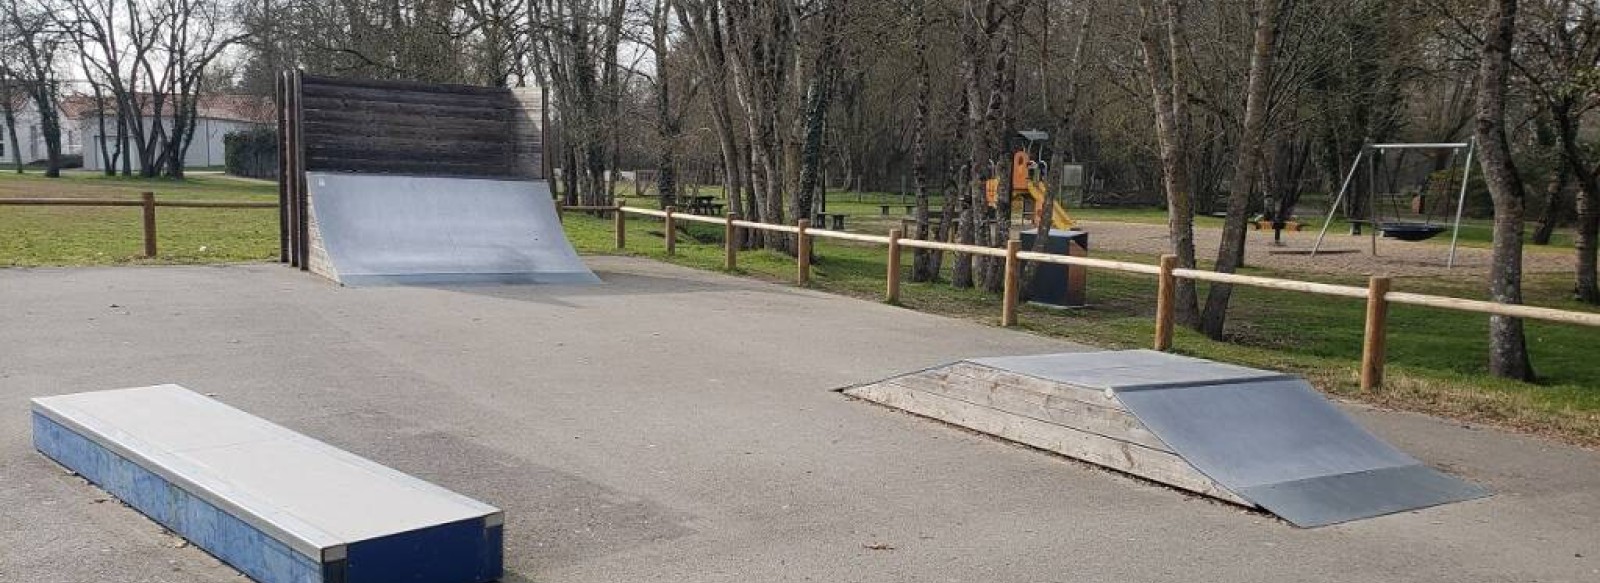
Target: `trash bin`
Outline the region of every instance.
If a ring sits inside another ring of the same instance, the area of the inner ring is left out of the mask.
[[[1086,305],[1085,282],[1085,269],[1079,266],[1072,266],[1050,263],[1041,263],[1035,267],[1035,276],[1026,289],[1028,302],[1057,307],[1082,307]],[[1048,254],[1086,256],[1088,248],[1088,233],[1076,230],[1050,230],[1043,251]],[[1032,249],[1037,235],[1036,231],[1026,230],[1021,233],[1021,242],[1024,250]]]

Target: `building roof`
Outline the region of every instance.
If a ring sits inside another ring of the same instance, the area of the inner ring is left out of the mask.
[[[196,115],[201,118],[259,123],[272,123],[275,119],[275,112],[270,99],[247,95],[212,94],[199,96]],[[79,119],[93,115],[96,109],[94,96],[78,94],[63,97],[61,101],[62,114],[68,118]],[[146,117],[152,115],[154,104],[151,94],[142,94],[140,105]],[[171,106],[173,99],[165,100],[163,115],[171,115]],[[116,111],[115,103],[108,103],[106,109],[109,115]]]

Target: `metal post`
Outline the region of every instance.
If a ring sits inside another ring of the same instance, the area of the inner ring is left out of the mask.
[[[1475,152],[1476,138],[1474,137],[1468,142],[1465,164],[1452,233],[1452,237],[1447,264],[1447,269],[1451,269],[1455,260],[1460,227],[1463,215],[1465,197],[1467,193],[1473,158]]]
[[[1320,231],[1310,256],[1314,258],[1319,250],[1334,215],[1337,211],[1340,203],[1343,199],[1358,167],[1367,149],[1363,147],[1354,161],[1343,182],[1338,194],[1330,206],[1328,214]]]

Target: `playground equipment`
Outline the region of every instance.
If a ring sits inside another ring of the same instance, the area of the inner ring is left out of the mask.
[[[1042,154],[1044,142],[1049,138],[1043,131],[1024,131],[1017,134],[1026,140],[1026,145],[1013,153],[1011,166],[1012,178],[1011,202],[1014,207],[1024,203],[1032,209],[1031,215],[1036,227],[1044,214],[1045,202],[1048,198],[1047,164],[1033,159],[1035,153]],[[1070,230],[1076,223],[1059,200],[1052,200],[1051,229]],[[987,203],[991,208],[997,208],[998,201],[999,177],[987,179],[985,183]]]
[[[279,125],[283,154],[280,158],[283,261],[345,285],[473,283],[598,283],[564,237],[547,182],[543,156],[543,102],[536,90],[336,79],[293,72],[281,76],[278,89]]]
[[[1384,162],[1383,155],[1391,151],[1400,152],[1402,157],[1409,150],[1449,150],[1450,156],[1446,168],[1452,167],[1459,153],[1465,149],[1465,162],[1462,166],[1453,222],[1448,228],[1452,234],[1446,268],[1453,267],[1466,195],[1476,143],[1475,139],[1465,143],[1416,143],[1370,144],[1363,147],[1352,163],[1338,194],[1332,203],[1311,253],[1313,257],[1318,253],[1334,215],[1343,201],[1359,168],[1366,162],[1368,185],[1368,217],[1363,222],[1351,217],[1352,224],[1368,223],[1372,224],[1371,249],[1373,255],[1377,254],[1377,235],[1404,241],[1421,241],[1430,239],[1443,233],[1448,227],[1433,221],[1435,206],[1427,203],[1430,191],[1443,191],[1428,187],[1432,173],[1422,180],[1424,185],[1409,197],[1416,202],[1411,210],[1414,217],[1405,217],[1397,201],[1407,195],[1400,193],[1390,192],[1379,194],[1378,166]],[[1386,217],[1380,217],[1380,199],[1387,201],[1391,213]]]
[[[1151,351],[1134,350],[970,359],[843,390],[849,395],[1230,502],[1267,510],[1300,527],[1313,527],[1482,497],[1485,490],[1432,469],[1367,432],[1298,377]]]

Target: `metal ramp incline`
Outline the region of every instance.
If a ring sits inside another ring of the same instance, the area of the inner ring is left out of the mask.
[[[364,174],[341,172],[309,172],[311,245],[310,270],[347,285],[494,283],[598,283],[598,279],[583,263],[565,237],[546,182],[532,180],[480,179]]]
[[[1139,350],[970,359],[843,390],[849,395],[1047,450],[1226,501],[1267,510],[1300,527],[1314,527],[1481,497],[1485,490],[1432,469],[1366,431],[1298,377],[1151,351]]]

